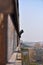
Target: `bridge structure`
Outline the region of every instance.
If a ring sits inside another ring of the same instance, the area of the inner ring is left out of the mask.
[[[16,60],[16,56],[18,53],[14,51],[18,51],[19,47],[20,39],[19,30],[20,32],[19,27],[19,5],[18,0],[0,0],[0,65],[20,65],[16,63],[20,63],[19,62],[19,61]],[[15,63],[15,61],[16,61],[16,62]],[[21,63],[21,60],[20,62]]]

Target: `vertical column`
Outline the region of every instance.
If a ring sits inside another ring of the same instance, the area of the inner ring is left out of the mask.
[[[7,47],[8,45],[7,50],[7,59],[9,60],[11,57],[13,53],[13,49],[14,39],[14,33],[15,29],[14,31],[14,26],[11,18],[9,14],[8,16],[8,35],[7,33],[8,38],[8,42]]]
[[[1,13],[0,14],[0,65],[5,65],[7,60],[7,15],[5,15]]]

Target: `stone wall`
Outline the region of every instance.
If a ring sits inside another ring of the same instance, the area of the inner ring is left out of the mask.
[[[10,11],[10,14],[13,10],[13,0],[0,0],[0,12],[9,13]]]
[[[14,40],[13,38],[14,42],[13,47],[13,51],[15,51],[17,46],[17,33],[15,29],[14,36]]]
[[[17,46],[17,34],[13,24],[11,19],[9,15],[8,16],[8,43],[7,47],[8,45],[7,52],[7,58],[9,61],[10,58]]]

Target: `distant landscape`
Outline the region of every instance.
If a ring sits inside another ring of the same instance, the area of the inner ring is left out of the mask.
[[[23,42],[21,43],[21,49],[22,49],[22,52],[24,56],[26,55],[26,59],[24,59],[25,62],[27,62],[31,64],[31,63],[43,64],[43,43],[42,42]],[[27,59],[27,55],[28,55],[28,60],[27,61],[25,61]],[[26,55],[26,54],[28,54]],[[27,49],[27,50],[26,49]],[[25,54],[25,55],[24,55]]]

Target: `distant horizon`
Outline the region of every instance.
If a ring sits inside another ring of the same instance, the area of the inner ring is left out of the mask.
[[[20,23],[20,30],[23,29],[24,31],[23,35],[21,36],[21,40],[29,42],[33,42],[37,41],[35,42],[42,41],[43,41],[43,1],[41,0],[19,0],[19,5],[20,17],[19,15],[20,19],[19,17],[20,21],[19,19]]]
[[[30,46],[34,46],[36,44],[41,44],[39,45],[43,46],[43,42],[22,42],[22,44]]]
[[[43,41],[22,41],[25,42],[33,42],[31,43],[38,42],[43,42]]]

